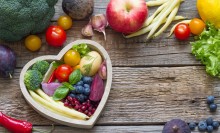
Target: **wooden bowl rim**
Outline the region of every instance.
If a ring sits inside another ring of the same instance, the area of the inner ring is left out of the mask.
[[[38,113],[51,120],[61,124],[73,127],[82,128],[92,128],[103,110],[108,98],[110,92],[112,81],[112,66],[110,58],[106,50],[98,43],[94,41],[90,40],[83,39],[81,40],[77,40],[66,45],[58,54],[59,55],[47,55],[38,57],[33,59],[26,64],[23,68],[20,74],[20,88],[25,99],[34,110],[38,112]],[[84,121],[85,120],[79,120],[71,118],[66,117],[53,112],[47,109],[35,101],[30,95],[24,83],[24,75],[26,72],[36,61],[41,60],[61,60],[63,56],[68,50],[72,48],[73,45],[82,44],[80,43],[85,43],[87,44],[93,49],[99,52],[106,61],[107,67],[107,77],[104,94],[95,112],[92,117],[88,120]]]

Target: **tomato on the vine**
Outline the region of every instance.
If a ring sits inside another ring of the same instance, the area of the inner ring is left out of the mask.
[[[189,38],[190,34],[190,30],[189,25],[184,23],[182,23],[178,24],[175,28],[174,33],[176,38],[180,40],[185,40]]]
[[[65,64],[61,64],[63,65],[58,66],[56,70],[55,71],[55,75],[56,79],[60,82],[68,82],[69,78],[69,75],[72,73],[73,69],[70,65]]]
[[[63,44],[66,40],[66,32],[61,28],[63,27],[57,26],[51,26],[47,29],[46,34],[46,40],[48,44],[52,46],[59,47],[63,45]]]
[[[72,26],[72,20],[69,16],[65,15],[67,16],[61,16],[59,17],[57,22],[59,26],[60,26],[65,30],[67,30],[71,28]]]
[[[205,24],[201,19],[195,18],[191,20],[189,24],[190,29],[191,33],[196,34],[194,35],[198,35],[201,34],[205,27]]]

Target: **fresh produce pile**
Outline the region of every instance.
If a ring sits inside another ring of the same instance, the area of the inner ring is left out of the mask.
[[[25,73],[24,77],[24,81],[25,85],[33,99],[41,104],[45,107],[53,111],[66,116],[84,120],[86,120],[94,114],[104,93],[104,82],[107,77],[106,69],[106,63],[98,52],[91,50],[87,44],[79,44],[74,46],[63,55],[63,60],[59,61],[54,61],[50,63],[42,60],[38,61]]]
[[[181,16],[176,16],[177,13],[181,2],[183,1],[179,0],[159,0],[157,1],[149,1],[145,4],[149,7],[152,6],[160,6],[150,17],[146,19],[140,30],[136,31],[133,33],[125,36],[125,38],[129,38],[137,36],[148,33],[149,32],[147,39],[151,39],[150,38],[159,36],[162,32],[164,32],[171,23],[171,22],[175,20],[180,20],[185,18]],[[163,28],[157,29],[163,24],[165,24],[161,27]]]

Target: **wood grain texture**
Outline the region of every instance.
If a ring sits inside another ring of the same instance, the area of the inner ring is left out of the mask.
[[[167,38],[168,33],[170,29],[176,22],[173,22],[171,26],[163,34],[157,38],[152,40],[146,40],[146,35],[129,39],[125,39],[120,33],[117,33],[108,27],[106,30],[107,36],[107,41],[104,40],[102,33],[95,31],[95,35],[91,38],[87,38],[96,41],[102,45],[108,52],[112,61],[113,66],[176,66],[197,65],[201,65],[199,61],[196,61],[194,56],[191,53],[191,48],[190,41],[194,41],[192,36],[188,41],[178,41],[172,36]],[[25,48],[23,39],[19,42],[11,43],[6,43],[16,52],[18,59],[17,67],[22,67],[31,59],[42,55],[46,55],[50,54],[54,55],[58,53],[62,48],[56,48],[48,46],[45,40],[45,34],[40,34],[43,42],[42,48],[37,52],[30,52]],[[84,38],[81,34],[81,29],[88,23],[88,19],[83,21],[74,21],[71,29],[67,31],[67,40],[64,45],[64,46],[76,40]],[[189,18],[189,19],[198,16],[196,9],[196,0],[183,2],[180,9],[179,14]],[[105,13],[105,9],[108,2],[108,0],[95,0],[94,14],[101,13]],[[61,4],[62,0],[59,0],[56,6],[56,13],[53,20],[56,21],[59,16],[63,14]],[[153,8],[149,8],[150,14],[156,10]],[[55,22],[54,21],[53,25],[57,23]]]
[[[65,132],[94,133],[113,132],[138,132],[161,133],[163,126],[148,126],[151,125],[161,125],[173,118],[180,118],[188,122],[193,121],[197,122],[211,116],[220,122],[220,112],[210,113],[205,100],[208,95],[214,95],[216,98],[215,102],[220,106],[220,84],[219,79],[208,76],[205,72],[204,67],[195,58],[191,53],[191,47],[190,42],[194,40],[192,35],[188,41],[178,41],[172,36],[168,38],[167,36],[171,28],[176,22],[173,22],[165,32],[157,38],[152,40],[146,40],[146,35],[144,35],[130,39],[125,39],[121,34],[114,31],[109,27],[106,29],[107,37],[107,41],[104,41],[103,34],[95,31],[93,38],[88,38],[101,44],[108,52],[112,61],[113,66],[113,81],[112,88],[108,102],[95,127],[91,130],[78,129],[62,126],[43,117],[33,110],[24,99],[20,90],[19,83],[19,77],[21,69],[30,59],[44,55],[56,55],[63,48],[56,48],[48,46],[45,40],[45,33],[39,34],[43,42],[42,48],[37,52],[29,52],[24,45],[24,40],[12,43],[4,43],[12,48],[17,53],[17,67],[15,70],[14,76],[12,80],[0,78],[0,111],[18,119],[28,120],[34,124],[36,128],[49,130],[52,124],[56,124],[55,133]],[[76,40],[85,38],[81,34],[81,29],[88,23],[88,19],[80,21],[74,21],[71,29],[67,31],[67,40],[64,46]],[[182,15],[190,19],[198,16],[196,8],[196,0],[186,0],[181,6],[178,15]],[[105,9],[109,0],[95,0],[94,14],[105,13]],[[62,0],[59,0],[55,7],[56,11],[51,24],[55,25],[58,17],[64,14],[61,7]],[[152,14],[156,8],[149,8],[149,13]],[[4,128],[0,127],[0,132],[6,132]]]
[[[210,113],[206,103],[206,96],[213,94],[216,98],[216,102],[220,107],[219,103],[220,97],[219,98],[220,85],[219,80],[208,76],[205,72],[203,66],[191,66],[187,67],[156,67],[144,68],[122,67],[113,67],[113,84],[107,104],[97,123],[99,125],[129,125],[136,124],[140,125],[145,124],[161,124],[173,118],[180,118],[187,121],[198,121],[206,118],[211,115],[218,120],[220,120],[220,116],[218,111],[215,113]],[[21,93],[18,82],[18,77],[21,69],[16,69],[16,72],[12,80],[8,80],[0,79],[1,88],[0,93],[2,97],[0,97],[0,110],[5,113],[13,117],[30,121],[37,125],[45,125],[53,123],[42,117],[31,108],[25,101]]]
[[[96,126],[92,129],[88,130],[73,128],[62,126],[55,126],[53,133],[62,133],[60,132],[67,133],[101,133],[135,133],[161,133],[163,126],[151,126],[146,125],[142,126]],[[34,126],[35,129],[40,130],[46,131],[50,131],[51,127],[52,126]],[[1,127],[0,128],[0,132],[3,133],[10,133],[7,130]],[[197,130],[193,131],[191,132],[193,133],[202,133]],[[218,133],[218,131],[214,131],[211,133]]]

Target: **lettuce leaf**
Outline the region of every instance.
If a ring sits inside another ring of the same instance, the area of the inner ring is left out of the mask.
[[[215,26],[210,23],[208,23],[206,24],[206,28],[198,37],[197,35],[197,39],[195,42],[191,42],[192,46],[192,54],[194,54],[196,58],[197,59],[202,61],[200,62],[206,66],[206,72],[211,75],[214,76],[220,77],[220,30],[214,27]]]
[[[72,48],[78,52],[79,52],[80,56],[81,56],[81,58],[91,51],[91,50],[87,44],[83,43],[82,44],[74,45]]]

